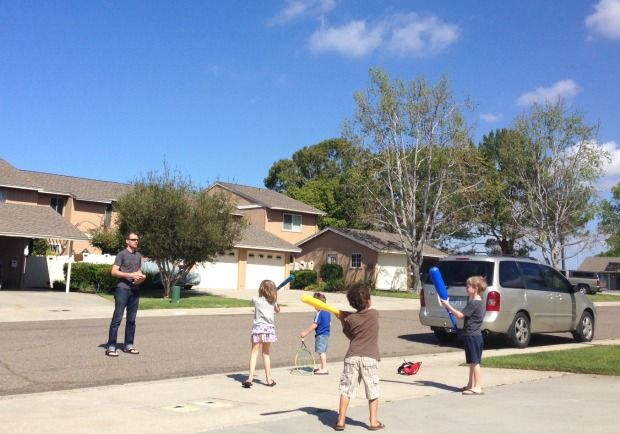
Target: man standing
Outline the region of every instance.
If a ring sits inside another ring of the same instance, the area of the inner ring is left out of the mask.
[[[115,291],[115,307],[109,331],[109,338],[105,355],[112,357],[118,357],[117,346],[117,337],[118,331],[125,309],[127,310],[123,352],[136,355],[140,352],[134,348],[135,323],[139,302],[139,285],[145,280],[145,276],[141,271],[141,255],[137,251],[139,239],[137,234],[130,232],[126,238],[126,245],[128,246],[117,254],[111,272],[112,276],[118,278],[118,282]]]

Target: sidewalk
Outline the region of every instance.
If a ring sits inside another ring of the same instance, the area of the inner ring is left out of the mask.
[[[28,291],[8,290],[0,290],[0,322],[35,321],[61,320],[99,318],[110,318],[114,308],[114,303],[101,297],[90,294],[74,292],[67,293],[55,291],[35,290]],[[252,309],[248,302],[248,307],[236,308],[161,309],[147,310],[140,310],[139,317],[229,314],[251,313]],[[300,301],[301,295],[307,292],[299,290],[280,290],[278,294],[278,301],[283,307],[283,312],[310,312],[313,308]],[[419,300],[387,297],[373,297],[373,307],[382,310],[412,310],[419,309]],[[257,290],[210,290],[203,292],[234,298],[250,300],[257,295]],[[340,309],[351,309],[346,298],[346,294],[336,293],[326,293],[328,303]]]
[[[270,388],[260,384],[258,375],[253,388],[243,389],[240,385],[245,373],[234,373],[26,395],[0,397],[0,424],[3,432],[16,434],[117,433],[147,434],[230,433],[298,433],[331,432],[336,416],[339,374],[342,368],[341,363],[332,363],[328,376],[305,376],[291,373],[290,368],[275,368],[272,375],[278,386]],[[462,396],[457,390],[467,377],[468,368],[461,365],[464,356],[460,351],[410,358],[423,364],[416,376],[401,376],[395,373],[403,359],[386,357],[380,364],[381,392],[379,417],[387,426],[385,433],[452,433],[465,430],[479,433],[520,433],[524,432],[569,433],[616,433],[620,418],[616,408],[620,389],[620,378],[561,373],[487,368],[483,370],[485,396]],[[352,399],[348,414],[347,432],[367,432],[367,402],[359,390],[360,398]],[[567,344],[541,348],[488,350],[485,356],[576,348],[585,344]],[[619,340],[597,341],[596,344],[620,344]]]

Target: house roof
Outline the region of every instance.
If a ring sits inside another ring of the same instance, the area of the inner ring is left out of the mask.
[[[331,228],[326,228],[298,243],[299,246],[329,231],[349,239],[375,251],[385,253],[404,253],[403,249],[397,234],[385,232],[365,230],[361,230],[346,228]],[[445,257],[447,254],[431,246],[425,245],[423,249],[423,255],[429,257]]]
[[[592,256],[590,257],[586,257],[581,264],[578,269],[580,271],[605,272],[620,272],[620,257],[606,257]]]
[[[0,236],[50,239],[50,238],[70,240],[88,240],[89,238],[81,232],[50,207],[44,206],[16,204],[12,203],[0,203]]]
[[[302,252],[300,248],[284,240],[253,225],[247,225],[242,232],[241,240],[235,244],[235,247],[277,251],[289,252],[293,252],[297,253]]]
[[[22,170],[17,169],[5,160],[0,159],[0,186],[15,188],[35,190],[42,193],[72,196],[76,199],[81,200],[97,202],[109,203],[116,200],[133,187],[129,184],[96,180],[69,176]]]
[[[318,215],[325,215],[325,212],[304,203],[272,190],[217,181],[212,187],[217,185],[244,198],[249,201],[264,207],[277,210],[293,211],[302,213]]]

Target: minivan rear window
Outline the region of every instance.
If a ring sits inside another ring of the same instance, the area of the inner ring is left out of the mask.
[[[484,276],[489,285],[493,283],[493,262],[483,261],[440,261],[437,265],[440,271],[446,286],[465,286],[465,283],[468,278],[474,276]],[[431,284],[433,283],[429,276],[427,283]]]

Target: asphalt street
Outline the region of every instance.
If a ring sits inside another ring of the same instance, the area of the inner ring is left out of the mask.
[[[136,344],[141,351],[138,370],[132,357],[123,357],[113,360],[104,356],[109,319],[0,323],[0,395],[18,394],[195,376],[247,370],[251,316],[246,315],[215,315],[176,317],[139,317]],[[381,312],[381,330],[380,345],[383,357],[411,357],[423,354],[462,351],[459,346],[440,346],[427,328],[420,325],[417,319],[417,310],[387,310]],[[299,345],[298,333],[305,328],[312,319],[311,313],[284,313],[278,316],[277,325],[279,340],[273,347],[272,354],[273,366],[292,366],[294,355]],[[598,307],[597,339],[619,338],[618,307]],[[339,361],[346,350],[347,342],[341,332],[338,322],[334,320],[329,353],[330,361]],[[555,335],[538,335],[533,338],[532,347],[574,342],[569,332]],[[508,347],[503,339],[488,339],[487,349]]]

